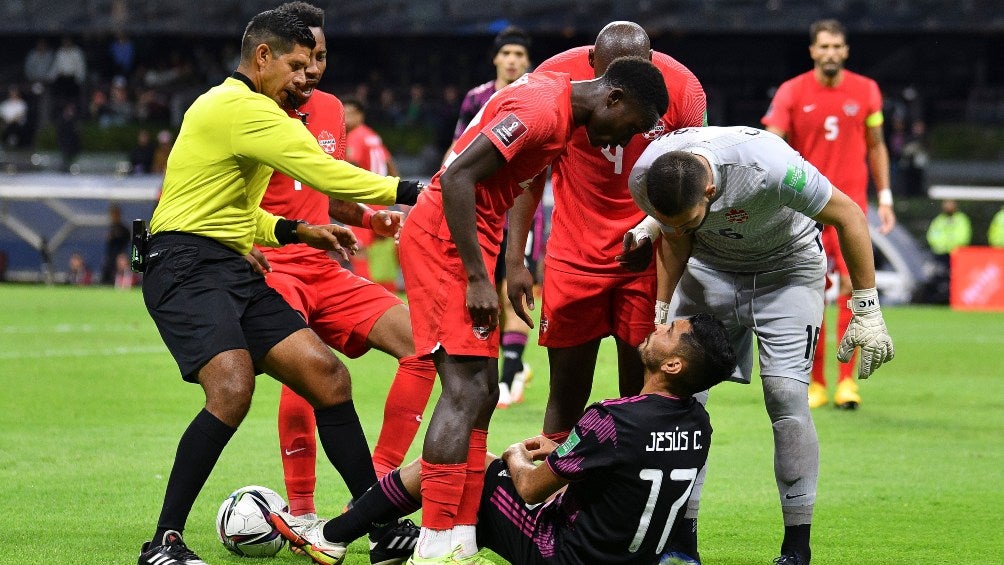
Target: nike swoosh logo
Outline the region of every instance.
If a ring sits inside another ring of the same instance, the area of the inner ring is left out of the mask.
[[[803,111],[807,113],[812,111],[816,108],[816,104],[809,104],[811,105],[807,105],[803,106]]]
[[[804,496],[808,493],[802,493],[800,494],[794,495],[786,494],[785,497],[787,499],[792,499]]]
[[[285,454],[285,455],[289,456],[299,452],[308,449],[305,447],[301,448],[295,449],[294,450],[290,450],[288,449],[284,450]]]

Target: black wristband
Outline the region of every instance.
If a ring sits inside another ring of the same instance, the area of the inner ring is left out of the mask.
[[[301,243],[297,233],[297,226],[301,224],[307,224],[307,222],[300,220],[279,219],[276,224],[274,231],[275,236],[280,245]]]
[[[416,203],[419,194],[424,188],[424,184],[420,181],[400,179],[397,188],[397,193],[395,202],[399,204],[412,205]]]

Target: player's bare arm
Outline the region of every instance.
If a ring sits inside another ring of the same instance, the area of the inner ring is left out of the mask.
[[[786,139],[786,132],[783,130],[775,126],[769,126],[769,125],[765,127],[766,131],[774,134],[782,138],[782,139]]]
[[[524,299],[527,308],[532,311],[535,306],[533,296],[533,278],[524,261],[524,253],[534,214],[542,196],[545,182],[543,172],[534,181],[530,188],[516,199],[509,213],[509,226],[505,260],[506,264],[507,293],[514,313],[530,327],[534,327],[533,321],[524,307]]]
[[[827,204],[813,219],[836,228],[841,250],[846,261],[853,288],[857,290],[875,288],[874,257],[866,217],[859,207],[847,196],[834,186],[833,194]]]
[[[683,274],[692,251],[693,245],[693,235],[689,234],[681,237],[673,237],[663,234],[658,248],[656,269],[657,277],[657,285],[655,315],[656,324],[663,324],[668,323],[669,305],[673,294]]]
[[[363,204],[351,202],[330,198],[328,213],[331,218],[344,224],[370,229],[379,236],[398,238],[406,216],[401,212],[385,210],[377,211]]]
[[[475,203],[476,184],[499,170],[506,162],[501,153],[482,133],[445,169],[440,178],[445,218],[467,275],[468,282],[466,295],[467,307],[474,324],[492,331],[498,326],[500,305],[494,282],[488,275],[479,244],[477,234]]]
[[[884,234],[888,233],[895,227],[896,219],[892,204],[892,199],[890,185],[890,163],[888,149],[884,139],[884,133],[881,125],[868,127],[866,132],[867,150],[867,158],[873,182],[878,189],[878,205],[877,210],[881,224],[880,232]]]
[[[543,502],[569,482],[555,474],[548,465],[538,465],[534,462],[546,456],[545,449],[548,453],[556,447],[539,443],[533,444],[533,440],[547,439],[539,437],[513,444],[503,453],[502,458],[507,464],[514,485],[517,491],[526,503],[535,504]]]

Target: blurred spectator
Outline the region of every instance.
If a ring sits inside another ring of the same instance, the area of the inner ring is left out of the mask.
[[[35,46],[27,54],[24,61],[24,74],[27,80],[31,83],[48,83],[51,78],[51,70],[54,58],[54,53],[45,38],[39,38]]]
[[[124,32],[118,32],[109,47],[109,55],[111,59],[114,73],[125,76],[130,76],[135,67],[135,45],[131,38]]]
[[[971,222],[967,215],[959,210],[955,200],[945,200],[942,204],[942,212],[933,219],[927,231],[927,240],[932,251],[935,255],[946,257],[956,248],[969,245],[972,237]]]
[[[82,91],[87,71],[87,64],[83,50],[68,35],[63,37],[60,47],[55,52],[50,72],[52,84],[52,91],[57,102],[61,107],[64,102],[71,101],[75,104],[79,104]]]
[[[925,170],[929,161],[926,138],[926,126],[923,120],[915,120],[911,126],[911,130],[905,140],[899,160],[900,179],[902,184],[901,188],[906,195],[915,196],[920,196],[926,193],[925,186]]]
[[[74,252],[69,259],[66,283],[74,285],[87,285],[91,284],[92,275],[83,257],[80,253]]]
[[[106,128],[112,126],[121,126],[132,122],[135,117],[134,106],[129,96],[126,79],[120,75],[113,78],[110,90],[105,113],[99,120],[99,127]]]
[[[28,104],[21,95],[20,88],[16,85],[10,85],[8,89],[7,97],[0,104],[0,130],[2,130],[2,142],[4,146],[11,148],[21,148],[26,146],[31,138],[28,129]]]
[[[432,119],[435,129],[435,141],[437,152],[443,155],[452,144],[455,126],[460,111],[461,101],[459,90],[455,85],[448,85],[443,88],[441,96],[432,109]]]
[[[388,87],[382,89],[380,92],[377,112],[370,112],[377,115],[372,117],[372,121],[388,126],[395,127],[400,123],[404,113],[393,89]]]
[[[118,289],[127,289],[131,288],[137,284],[139,280],[138,274],[133,272],[131,268],[129,259],[126,253],[119,253],[115,259],[115,264],[114,287]]]
[[[988,232],[988,242],[990,246],[998,248],[1004,248],[1004,206],[1002,206],[998,212],[994,216],[991,222]]]
[[[109,229],[106,239],[101,275],[101,284],[112,284],[116,282],[117,268],[117,256],[125,253],[130,243],[131,233],[122,220],[122,214],[120,206],[113,203],[109,208]]]
[[[148,174],[152,172],[152,165],[154,157],[154,148],[149,130],[141,129],[137,135],[137,143],[130,153],[130,174]]]
[[[168,100],[166,95],[154,88],[143,88],[137,93],[136,116],[140,121],[167,121],[170,117],[170,112]]]
[[[61,169],[65,172],[69,170],[81,149],[81,139],[79,127],[77,107],[73,101],[65,101],[62,106],[61,112],[56,121],[56,128],[57,144],[62,158]]]
[[[5,250],[0,249],[0,282],[5,282],[7,279],[7,271],[9,263],[8,256]]]
[[[424,87],[420,84],[412,84],[409,89],[409,101],[407,106],[404,111],[400,124],[409,127],[425,127],[428,123],[428,119]]]
[[[160,131],[157,136],[157,145],[154,151],[153,160],[151,166],[150,172],[163,174],[166,170],[167,161],[173,146],[173,136],[171,132],[165,129]]]

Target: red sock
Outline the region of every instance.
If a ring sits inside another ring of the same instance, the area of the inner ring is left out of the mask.
[[[400,359],[398,369],[388,394],[385,405],[383,425],[373,455],[373,463],[379,479],[401,465],[418,431],[422,416],[431,394],[436,374],[435,366],[430,356],[408,356]]]
[[[465,479],[462,496],[456,519],[456,525],[473,525],[477,523],[477,518],[484,482],[485,461],[487,450],[487,430],[475,429],[471,433]]]
[[[826,327],[825,322],[821,322],[817,341],[813,358],[812,373],[812,381],[817,383],[825,388],[827,384],[825,374]]]
[[[421,468],[422,521],[422,527],[440,531],[452,529],[455,524],[460,501],[463,495],[467,465],[466,463],[445,464],[436,464],[428,463],[423,458],[420,462]]]
[[[278,414],[278,434],[287,495],[290,513],[297,516],[307,513],[316,513],[314,502],[314,494],[316,479],[316,457],[315,422],[314,411],[308,402],[284,385],[281,392]]]
[[[546,437],[551,440],[560,445],[565,442],[570,434],[570,430],[566,431],[551,433],[541,433]]]
[[[850,295],[842,295],[837,298],[838,310],[838,321],[837,319],[838,340],[842,338],[853,316],[852,311],[847,307],[847,303],[850,298]],[[848,363],[838,363],[838,370],[839,380],[852,379],[856,365],[857,359],[857,352],[855,352]]]

